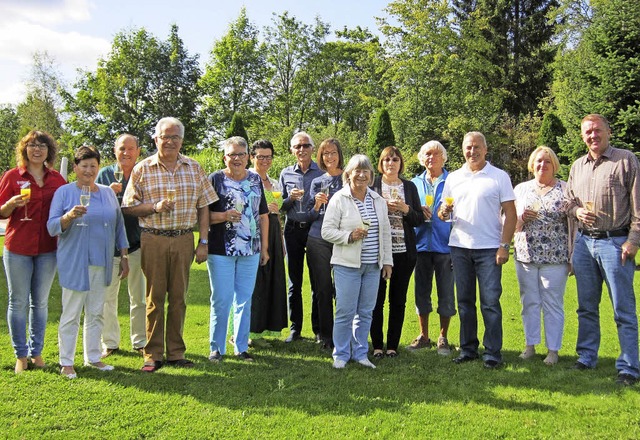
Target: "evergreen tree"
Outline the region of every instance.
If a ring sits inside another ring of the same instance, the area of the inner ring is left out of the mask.
[[[14,108],[9,105],[0,105],[0,175],[10,168],[15,166],[15,147],[19,140],[19,121]]]
[[[375,114],[372,120],[370,128],[369,139],[367,154],[370,159],[373,163],[377,162],[383,149],[389,146],[395,146],[395,138],[392,127],[390,116],[386,108],[380,108]]]
[[[544,116],[538,135],[537,142],[538,145],[545,145],[553,150],[556,154],[560,152],[559,147],[558,139],[566,134],[566,130],[562,122],[554,112],[547,112]]]
[[[249,143],[249,139],[243,123],[242,117],[238,113],[234,113],[228,128],[225,134],[225,138],[229,138],[235,136],[240,136],[244,138]]]

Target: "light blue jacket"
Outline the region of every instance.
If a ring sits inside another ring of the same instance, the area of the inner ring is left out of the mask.
[[[62,232],[61,223],[61,217],[79,203],[81,189],[73,182],[60,187],[55,193],[53,198],[47,227],[51,236],[58,236],[57,262],[60,285],[65,288],[78,291],[90,291],[89,272],[89,251],[90,247],[104,252],[105,270],[105,286],[111,283],[114,250],[117,244],[117,249],[128,249],[128,243],[122,214],[115,193],[108,187],[96,183],[102,204],[98,205],[91,203],[85,216],[74,220],[66,230]],[[94,228],[77,226],[83,219],[85,223],[94,222],[100,222],[102,228]],[[101,233],[95,233],[97,229]]]

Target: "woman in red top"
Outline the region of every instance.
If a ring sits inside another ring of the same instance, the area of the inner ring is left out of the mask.
[[[34,366],[42,368],[45,364],[41,355],[43,347],[48,311],[48,299],[56,268],[56,239],[50,236],[47,230],[47,222],[51,203],[55,190],[66,183],[63,177],[50,167],[55,163],[57,152],[56,142],[47,132],[31,131],[21,139],[16,148],[16,159],[17,167],[6,172],[0,181],[0,218],[9,218],[4,245],[3,258],[8,286],[8,308],[7,319],[12,342],[17,359],[15,372],[19,373],[27,369],[27,357],[31,358]],[[27,317],[29,326],[29,341],[26,333]]]

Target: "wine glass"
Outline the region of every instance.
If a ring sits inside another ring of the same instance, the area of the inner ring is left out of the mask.
[[[83,185],[81,189],[80,202],[81,205],[88,208],[88,207],[90,203],[90,199],[91,195],[90,186],[84,185]],[[81,223],[76,224],[79,226],[88,226],[88,224],[84,222],[84,217]]]
[[[173,202],[175,201],[176,194],[176,190],[175,187],[171,187],[167,188],[167,196],[166,196],[168,201]]]
[[[595,213],[594,204],[594,202],[592,201],[585,201],[584,204],[584,208],[591,213]],[[589,226],[588,229],[593,229],[593,226]]]
[[[241,195],[236,195],[234,199],[234,209],[239,212],[241,216],[239,221],[241,221],[241,218],[243,214],[244,206],[244,201]]]
[[[393,203],[393,201],[397,201],[399,198],[398,189],[396,188],[390,188],[390,199]]]
[[[433,213],[433,208],[434,198],[433,194],[428,193],[428,194],[425,195],[425,205],[430,208],[430,209]],[[425,222],[430,222],[433,220],[429,219],[426,219]]]
[[[454,198],[450,196],[446,197],[445,198],[445,203],[449,206],[453,205],[454,201]],[[451,212],[449,218],[450,219],[444,220],[447,222],[452,222],[453,220],[453,216]]]
[[[299,208],[298,213],[306,213],[303,209],[303,202],[305,190],[304,189],[304,184],[303,180],[300,180],[296,185],[296,187],[301,195],[301,197],[299,201]]]
[[[282,189],[279,183],[272,184],[272,188],[271,193],[278,207],[281,207],[282,200]]]
[[[26,182],[24,183],[23,183],[20,190],[20,194],[23,198],[23,200],[27,199],[27,204],[24,205],[25,210],[24,215],[21,221],[31,221],[32,219],[28,216],[27,207],[30,199],[31,193],[30,182]]]
[[[324,194],[328,197],[330,192],[330,187],[327,185],[321,187],[320,192]],[[326,209],[326,205],[324,202],[321,207],[319,212],[320,214],[324,214]]]
[[[123,171],[121,167],[117,164],[115,169],[114,171],[114,175],[116,182],[121,183],[123,178]]]

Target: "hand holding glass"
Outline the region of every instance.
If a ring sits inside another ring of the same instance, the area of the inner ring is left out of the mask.
[[[449,196],[450,197],[445,197],[445,202],[448,207],[452,207],[452,206],[454,202],[454,198]],[[445,220],[447,222],[451,222],[453,221],[452,212],[451,210],[450,214],[449,219]]]
[[[82,186],[80,198],[80,204],[84,207],[88,208],[88,207],[90,203],[90,199],[91,195],[90,186]],[[88,224],[84,222],[83,218],[82,222],[77,224],[79,226],[88,226]]]
[[[24,215],[21,221],[28,221],[32,220],[32,219],[28,217],[27,208],[30,199],[31,193],[30,183],[28,182],[27,182],[22,185],[20,192],[20,195],[24,198],[22,199],[27,201],[27,202],[24,206],[25,210]]]
[[[426,194],[425,197],[425,206],[427,206],[432,213],[433,211],[434,196],[431,194]],[[429,219],[426,219],[425,222],[430,222],[432,221],[430,217]]]

